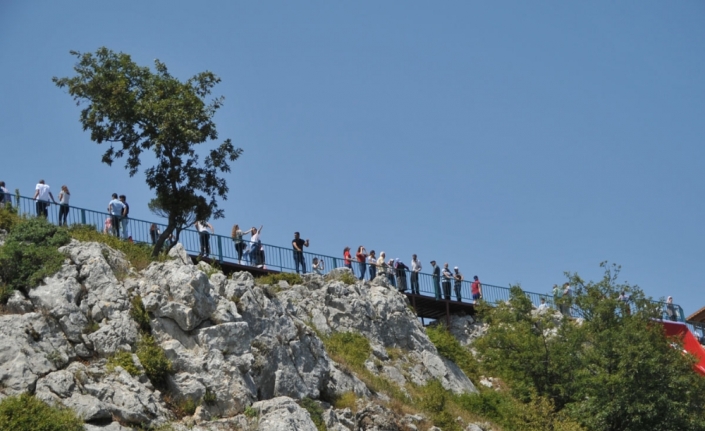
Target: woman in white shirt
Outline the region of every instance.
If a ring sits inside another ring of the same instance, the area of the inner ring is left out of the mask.
[[[70,194],[69,190],[66,185],[62,185],[61,190],[58,196],[60,205],[59,212],[59,226],[67,226],[67,219],[69,212],[69,206]]]

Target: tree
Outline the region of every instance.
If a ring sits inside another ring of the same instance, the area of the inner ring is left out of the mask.
[[[170,75],[165,64],[155,59],[155,71],[136,65],[127,54],[114,52],[102,46],[94,53],[71,52],[78,60],[74,68],[77,76],[60,78],[54,77],[53,81],[59,88],[67,88],[68,92],[82,109],[80,119],[83,129],[91,131],[91,139],[99,144],[106,143],[110,145],[102,157],[102,162],[111,165],[117,159],[125,157],[125,167],[133,177],[139,170],[144,152],[151,151],[156,160],[154,165],[145,169],[146,184],[155,192],[155,207],[169,220],[154,248],[153,255],[159,254],[166,239],[176,230],[177,235],[195,215],[196,219],[221,218],[225,214],[218,206],[217,198],[227,199],[228,186],[221,174],[231,172],[229,163],[238,159],[242,152],[227,139],[209,151],[201,163],[195,146],[216,140],[218,136],[213,116],[222,105],[223,97],[217,97],[207,103],[205,99],[220,80],[213,72],[202,72],[183,82]]]
[[[660,313],[637,286],[616,283],[620,267],[604,265],[606,275],[598,282],[585,282],[576,274],[568,274],[570,282],[575,289],[574,304],[582,319],[576,321],[555,315],[543,315],[532,313],[530,304],[520,289],[514,288],[509,302],[489,311],[488,319],[490,326],[485,336],[474,344],[485,372],[502,378],[518,399],[528,403],[534,395],[548,399],[556,411],[571,418],[588,430],[633,431],[648,429],[671,430],[704,430],[705,379],[694,372],[692,358],[683,355],[682,350],[674,347],[675,340],[668,340],[662,327],[655,319]],[[631,293],[631,307],[617,299],[621,290]]]

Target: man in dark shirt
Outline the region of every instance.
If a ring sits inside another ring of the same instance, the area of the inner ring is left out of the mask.
[[[434,288],[435,300],[440,300],[441,298],[440,279],[440,267],[436,265],[436,261],[434,260],[429,263],[432,265],[433,269],[433,282]]]
[[[303,273],[306,273],[306,266],[303,251],[304,246],[307,247],[309,246],[309,240],[304,240],[300,238],[300,232],[295,232],[295,236],[292,242],[293,251],[293,255],[296,271],[298,275],[299,271],[299,265],[301,265]]]

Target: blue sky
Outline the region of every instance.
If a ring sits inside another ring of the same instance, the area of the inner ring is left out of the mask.
[[[68,50],[90,52],[102,46],[128,53],[142,66],[160,58],[182,80],[208,69],[222,78],[214,93],[225,96],[225,105],[215,117],[221,139],[230,138],[245,152],[227,177],[230,187],[225,219],[215,221],[216,233],[228,233],[232,224],[264,226],[263,242],[287,246],[297,230],[311,240],[310,251],[339,256],[345,246],[363,246],[409,262],[412,253],[418,254],[427,270],[431,259],[459,266],[462,272],[498,286],[519,283],[527,290],[546,293],[569,270],[591,280],[601,277],[600,261],[622,264],[622,279],[638,285],[653,297],[672,295],[688,314],[705,305],[702,285],[705,184],[703,174],[705,123],[705,3],[697,1],[663,2],[322,2],[182,2],[7,1],[0,2],[0,179],[30,196],[38,179],[44,178],[57,194],[62,183],[69,186],[75,206],[104,209],[112,192],[127,194],[134,218],[153,219],[145,204],[152,196],[141,173],[130,179],[120,163],[110,167],[99,163],[104,147],[93,143],[78,123],[79,109],[66,92],[53,86],[52,76],[71,76],[74,60]]]

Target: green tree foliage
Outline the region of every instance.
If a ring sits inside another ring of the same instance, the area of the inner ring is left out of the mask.
[[[0,278],[3,284],[0,300],[5,302],[14,289],[27,293],[29,289],[38,285],[44,278],[53,274],[60,269],[65,256],[58,251],[58,247],[66,244],[71,240],[65,229],[58,228],[45,220],[42,216],[37,218],[19,219],[13,224],[12,229],[6,238],[5,243],[0,249]]]
[[[487,374],[500,377],[510,389],[514,398],[526,404],[537,404],[590,430],[603,431],[637,431],[649,429],[670,430],[705,430],[705,380],[692,370],[692,359],[673,346],[674,340],[668,340],[661,325],[652,319],[658,316],[658,312],[637,286],[616,283],[620,267],[603,264],[606,274],[601,281],[587,283],[575,274],[568,274],[576,293],[573,302],[582,322],[566,319],[557,322],[554,316],[532,314],[530,302],[518,287],[512,288],[510,301],[489,311],[486,319],[490,324],[487,334],[475,343],[483,369]],[[617,300],[620,291],[630,292],[632,300],[631,307]]]
[[[151,151],[157,163],[145,169],[147,185],[157,194],[152,205],[167,217],[167,227],[158,240],[153,253],[158,255],[166,239],[176,230],[177,236],[184,224],[199,219],[223,217],[223,210],[218,208],[216,198],[226,199],[228,190],[226,180],[219,175],[230,171],[230,164],[242,154],[242,149],[236,149],[228,139],[209,151],[201,164],[195,146],[219,139],[213,117],[224,101],[221,96],[208,102],[204,100],[220,80],[216,75],[208,71],[199,73],[184,82],[170,75],[165,64],[155,59],[155,71],[136,65],[128,54],[114,52],[104,47],[93,53],[70,52],[78,59],[74,69],[77,76],[60,78],[54,77],[53,81],[59,88],[67,88],[69,93],[79,105],[84,104],[79,118],[83,128],[91,132],[91,139],[99,144],[106,143],[110,145],[102,157],[103,162],[110,165],[117,159],[126,158],[125,166],[131,177],[137,173],[143,159],[143,152]]]
[[[83,421],[72,411],[67,409],[52,407],[40,400],[28,394],[24,394],[17,396],[13,396],[5,398],[0,402],[0,430],[25,431],[84,431]]]

